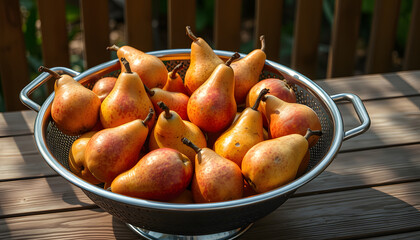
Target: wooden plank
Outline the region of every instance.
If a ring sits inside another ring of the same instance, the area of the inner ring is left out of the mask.
[[[420,183],[414,182],[387,186],[315,195],[290,199],[271,214],[256,223],[241,239],[332,239],[349,238],[358,239],[364,237],[374,236],[384,232],[401,231],[420,228]]]
[[[53,0],[38,0],[38,11],[41,24],[42,42],[43,64],[48,67],[62,66],[63,67],[70,67],[70,62],[67,30],[65,0],[61,0],[57,1]],[[48,81],[48,90],[50,93],[54,91],[54,81]]]
[[[110,45],[109,38],[109,19],[108,0],[81,0],[80,3],[81,25],[83,35],[84,51],[85,68],[90,68],[106,61],[110,61],[110,53],[105,49]]]
[[[325,192],[338,191],[344,189],[362,188],[368,186],[374,186],[411,181],[420,181],[420,177],[419,173],[420,169],[420,144],[384,148],[362,151],[343,153],[339,153],[327,169],[321,174],[309,183],[300,188],[295,195],[299,196],[302,195],[313,194],[317,192]]]
[[[293,45],[291,63],[292,68],[303,74],[309,78],[312,79],[316,78],[316,73],[318,60],[318,48],[320,36],[320,32],[322,12],[322,0],[298,0],[297,5]]]
[[[401,231],[420,227],[420,184],[416,182],[379,187],[301,197],[291,198],[271,214],[255,223],[240,239],[301,239],[356,238],[374,236],[384,232]],[[100,209],[71,211],[7,218],[0,220],[0,238],[12,238],[64,239],[134,239],[134,234],[117,219]]]
[[[0,137],[13,136],[18,135],[29,134],[33,134],[34,128],[34,124],[37,113],[33,111],[29,110],[21,111],[5,112],[0,115]]]
[[[183,48],[190,48],[191,43],[190,39],[186,36],[186,32],[185,27],[190,25],[192,29],[195,33],[196,11],[196,0],[168,0],[168,49]]]
[[[13,181],[0,182],[0,199],[2,210],[0,213],[0,218],[22,215],[27,215],[37,213],[42,213],[48,211],[62,210],[79,208],[96,206],[82,191],[81,189],[71,184],[60,176],[52,177]]]
[[[410,27],[406,46],[404,59],[403,68],[405,70],[420,69],[420,47],[418,43],[420,42],[420,1],[416,0],[413,3]]]
[[[362,0],[340,0],[336,1],[332,34],[331,44],[328,61],[327,72],[327,78],[346,76],[354,75],[355,59],[356,47],[359,34],[359,30],[361,11]]]
[[[153,49],[152,20],[152,0],[125,0],[125,34],[128,45],[138,49],[145,52],[154,50]]]
[[[215,49],[231,51],[237,52],[240,48],[240,40],[241,20],[242,0],[232,0],[228,1],[216,0],[215,3],[214,31],[214,39]]]
[[[366,64],[366,73],[380,73],[392,71],[391,65],[392,57],[392,51],[394,50],[394,46],[396,35],[397,21],[398,23],[400,4],[401,0],[383,0],[381,1],[375,1],[374,15],[371,30],[369,43]]]
[[[401,72],[382,74],[375,74],[346,77],[323,80],[317,80],[316,83],[330,95],[341,93],[353,93],[358,95],[363,100],[369,100],[376,99],[397,97],[419,95],[420,93],[420,71],[408,71],[406,72]]]
[[[2,90],[2,94],[6,110],[9,111],[21,110],[27,108],[19,101],[19,94],[29,81],[29,77],[27,65],[26,52],[22,30],[22,24],[19,1],[15,0],[16,1],[0,1],[0,75]]]
[[[283,0],[257,0],[256,3],[255,31],[254,42],[255,40],[255,48],[260,48],[259,36],[264,35],[266,40],[266,51],[267,59],[275,61],[278,61],[280,57],[280,42],[282,21],[283,11]]]
[[[366,240],[388,240],[405,239],[417,239],[420,235],[420,231],[409,231],[407,232],[400,233],[389,235],[381,235],[377,237],[367,238],[364,239]]]

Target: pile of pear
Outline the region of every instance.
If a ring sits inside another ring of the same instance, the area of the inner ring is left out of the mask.
[[[181,62],[172,69],[168,69],[160,59],[129,46],[111,46],[108,50],[116,51],[121,65],[121,71],[117,77],[101,76],[91,90],[68,75],[61,75],[45,67],[40,67],[39,72],[48,72],[55,81],[55,93],[51,108],[51,117],[58,129],[67,135],[78,136],[69,150],[69,168],[77,176],[92,184],[103,187],[115,193],[142,199],[175,203],[205,203],[227,201],[251,196],[273,190],[291,182],[305,173],[310,159],[309,149],[315,145],[320,137],[322,129],[318,116],[310,107],[296,102],[295,92],[286,81],[276,78],[260,79],[266,60],[265,49],[265,38],[261,36],[261,49],[256,49],[241,59],[237,52],[226,61],[222,60],[203,39],[195,36],[190,28],[186,26],[186,32],[191,41],[190,63],[183,78],[178,72],[185,67]]]

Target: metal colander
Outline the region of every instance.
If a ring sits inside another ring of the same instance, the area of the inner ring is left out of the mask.
[[[59,174],[73,184],[81,188],[86,195],[96,204],[114,216],[127,223],[129,227],[144,236],[153,239],[168,237],[193,236],[210,236],[216,238],[228,238],[236,236],[248,228],[251,224],[275,210],[289,198],[296,190],[316,177],[330,164],[341,146],[342,141],[365,132],[370,127],[370,119],[362,102],[356,95],[347,93],[329,96],[316,84],[298,72],[276,63],[267,60],[260,78],[275,77],[285,79],[292,85],[297,97],[297,101],[310,107],[316,112],[321,122],[323,134],[315,146],[310,149],[310,163],[306,173],[302,176],[290,183],[271,191],[250,197],[224,202],[200,204],[178,204],[144,200],[125,196],[106,191],[100,186],[91,185],[70,172],[67,159],[70,147],[77,137],[65,135],[57,129],[50,116],[51,104],[54,97],[54,93],[40,106],[27,97],[37,88],[50,79],[48,73],[42,73],[21,91],[20,97],[23,103],[30,108],[38,112],[35,122],[34,133],[37,146],[41,154],[48,164]],[[95,81],[106,75],[117,74],[120,69],[120,65],[117,59],[99,65],[81,73],[62,67],[56,67],[51,70],[72,75],[78,81],[88,87],[93,85]],[[190,49],[171,50],[148,52],[158,57],[163,61],[169,70],[182,61],[185,67],[180,73],[182,77],[189,64]],[[343,121],[335,102],[345,100],[352,102],[361,123],[358,127],[344,132]],[[214,51],[223,59],[228,59],[234,52],[220,51]]]

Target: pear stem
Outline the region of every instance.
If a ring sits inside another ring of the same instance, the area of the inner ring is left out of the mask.
[[[174,79],[176,78],[176,74],[179,70],[183,69],[184,66],[182,62],[180,63],[174,67],[174,68],[171,73],[170,77],[172,78],[170,79]]]
[[[118,51],[119,49],[119,47],[115,45],[113,45],[111,46],[106,48],[107,51]]]
[[[260,36],[261,47],[261,51],[265,52],[265,46],[266,48],[265,41],[265,36],[263,35]]]
[[[167,119],[171,118],[172,117],[172,113],[171,115],[170,110],[168,106],[161,101],[160,100],[157,104],[164,112],[165,110],[165,115],[163,116]]]
[[[198,39],[194,34],[192,31],[190,26],[186,26],[186,33],[194,42],[198,40]]]
[[[252,108],[252,109],[257,111],[257,110],[262,99],[265,95],[269,93],[269,89],[265,88],[261,90],[257,98],[253,107]]]
[[[188,139],[184,137],[181,139],[182,143],[183,143],[188,146],[192,148],[196,153],[199,153],[202,149],[197,146],[194,144]]]
[[[312,130],[308,128],[306,133],[304,137],[308,140],[311,136],[316,135],[316,136],[320,136],[322,135],[322,131],[320,130]]]
[[[124,66],[126,70],[126,73],[130,73],[130,74],[132,73],[129,62],[123,57],[122,56],[121,61]]]
[[[147,94],[151,97],[152,96],[154,96],[155,92],[156,91],[154,91],[149,88],[143,83],[143,85]]]
[[[142,121],[143,125],[147,126],[148,122],[152,119],[154,112],[153,108],[150,108],[149,112],[145,119]]]
[[[57,79],[61,78],[61,75],[54,71],[53,71],[50,69],[44,66],[40,66],[38,69],[39,72],[46,72],[53,76],[56,80]]]
[[[235,52],[226,62],[225,64],[228,66],[230,66],[230,65],[234,60],[239,58],[240,56],[238,52]]]

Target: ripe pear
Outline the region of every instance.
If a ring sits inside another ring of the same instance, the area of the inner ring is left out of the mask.
[[[74,141],[69,151],[69,157],[68,161],[69,165],[71,171],[79,177],[92,184],[98,184],[101,182],[95,178],[89,170],[86,165],[85,156],[85,150],[88,143],[91,138],[97,131],[90,131],[83,134]]]
[[[232,200],[240,198],[243,196],[244,180],[242,176],[241,170],[237,164],[219,155],[209,148],[199,148],[189,140],[185,138],[182,138],[182,142],[192,148],[193,148],[196,153],[195,160],[195,173],[192,180],[191,189],[193,196],[195,202],[200,203],[216,202]]]
[[[96,94],[97,94],[101,101],[102,102],[109,93],[110,93],[114,86],[116,82],[117,78],[115,77],[105,77],[100,79],[93,85],[92,91]]]
[[[265,64],[266,56],[265,51],[265,39],[263,34],[260,38],[261,44],[261,49],[256,49],[251,52],[241,59],[232,63],[231,66],[234,72],[235,82],[235,99],[237,104],[240,105],[245,103],[246,97],[249,91],[259,80],[259,78]],[[254,100],[252,103],[256,102]]]
[[[182,62],[175,66],[173,70],[168,73],[167,81],[165,85],[162,89],[167,91],[174,92],[178,92],[182,93],[186,95],[189,95],[187,90],[184,85],[183,79],[181,77],[178,72],[183,69],[184,66]]]
[[[307,139],[313,135],[320,135],[321,131],[312,131],[308,129],[307,134],[303,136],[299,134],[292,134],[281,137],[268,140],[259,143],[253,146],[245,155],[242,162],[242,172],[244,177],[254,190],[259,193],[267,192],[290,182],[295,178],[299,167],[309,147]]]
[[[156,115],[159,115],[162,111],[162,110],[158,105],[159,102],[165,102],[170,109],[178,113],[180,117],[184,120],[188,120],[187,110],[187,106],[189,98],[188,96],[183,93],[177,92],[172,92],[158,88],[154,88],[150,89],[146,88],[146,90],[153,105],[156,112]]]
[[[134,166],[139,159],[140,154],[149,132],[148,123],[153,116],[152,108],[150,112],[144,120],[136,119],[127,123],[111,128],[103,129],[92,136],[86,147],[85,156],[87,167],[94,177],[107,185],[111,184],[112,180],[118,175]]]
[[[156,122],[156,124],[152,132],[153,138],[157,145],[161,148],[167,147],[175,149],[186,155],[191,161],[194,161],[195,155],[195,151],[191,148],[182,143],[180,140],[183,136],[194,141],[197,146],[203,148],[207,145],[205,136],[202,132],[199,127],[188,121],[184,120],[174,111],[173,111],[167,106],[162,102],[158,103],[160,109],[164,110],[159,116]]]
[[[219,64],[210,76],[190,97],[187,108],[188,117],[190,121],[205,131],[210,132],[216,132],[224,130],[231,124],[237,111],[237,105],[234,96],[234,73],[230,65],[233,60],[239,57],[239,53],[235,53],[226,63]]]
[[[68,135],[76,136],[91,130],[95,125],[98,119],[101,102],[98,96],[68,75],[61,75],[41,65],[38,70],[41,72],[46,72],[56,79],[54,87],[55,95],[51,107],[51,116],[59,130]]]
[[[315,130],[321,130],[321,123],[315,111],[306,105],[298,103],[289,103],[271,95],[266,95],[262,100],[261,106],[263,110],[262,111],[268,121],[269,127],[269,133],[272,139],[287,135],[296,133],[304,136],[308,128]],[[319,136],[315,135],[309,139],[309,146],[311,147],[315,145],[319,138]]]
[[[183,193],[189,184],[190,184],[193,173],[193,168],[190,160],[184,155],[176,150],[169,148],[162,148],[150,152],[140,159],[134,167],[127,171],[119,175],[112,181],[111,188],[112,192],[134,197],[151,200],[168,201],[173,199]]]
[[[168,201],[168,202],[173,203],[182,203],[186,204],[190,203],[194,203],[194,202],[191,190],[187,189],[178,196]]]
[[[166,83],[168,72],[164,63],[157,57],[143,52],[135,48],[128,46],[119,47],[115,45],[107,48],[107,50],[117,51],[117,55],[120,60],[122,72],[124,72],[124,64],[121,60],[121,58],[125,58],[129,62],[131,63],[131,70],[137,73],[143,82],[147,87],[152,88],[157,87],[162,88]]]
[[[262,114],[257,109],[261,100],[263,96],[269,92],[268,89],[263,89],[260,94],[252,108],[247,108],[243,111],[239,117],[216,141],[214,147],[215,152],[223,157],[228,159],[236,163],[240,167],[243,158],[247,151],[253,146],[258,143],[263,141],[264,139]]]
[[[100,112],[100,118],[102,125],[106,128],[115,127],[136,119],[144,119],[149,113],[149,109],[154,109],[152,103],[149,98],[142,81],[137,73],[131,71],[130,65],[127,60],[123,58],[121,60],[124,64],[126,71],[120,73],[114,87],[107,97],[104,100],[101,105]],[[150,128],[152,128],[154,121],[154,116],[148,123]]]
[[[187,35],[192,39],[190,64],[186,72],[184,83],[187,90],[190,95],[204,83],[209,77],[217,66],[223,62],[214,52],[212,48],[208,45],[206,41],[199,37],[196,37],[191,30],[190,26],[187,26],[186,29]]]

